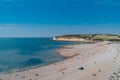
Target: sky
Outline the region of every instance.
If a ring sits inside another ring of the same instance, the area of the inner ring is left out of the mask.
[[[59,35],[70,34],[91,34],[96,33],[96,34],[100,33],[113,34],[119,34],[120,26],[120,0],[0,0],[0,37],[50,37]]]

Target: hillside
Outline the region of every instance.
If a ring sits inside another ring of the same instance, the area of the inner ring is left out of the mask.
[[[120,41],[120,35],[118,34],[79,34],[75,35],[68,35],[58,36],[54,37],[54,40],[65,41],[82,41],[87,42],[100,41]]]

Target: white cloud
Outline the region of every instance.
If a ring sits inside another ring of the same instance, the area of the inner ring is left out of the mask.
[[[120,2],[115,0],[97,0],[97,2],[95,2],[99,5],[103,5],[112,6],[119,6],[120,4]]]
[[[16,29],[16,27],[6,27],[0,26],[0,30],[7,30]]]
[[[21,25],[11,24],[1,24],[0,26],[0,30],[14,30],[19,29],[19,26]]]
[[[0,0],[0,8],[6,8],[19,6],[22,7],[22,2],[26,0]]]
[[[19,2],[24,0],[0,0],[3,2]]]

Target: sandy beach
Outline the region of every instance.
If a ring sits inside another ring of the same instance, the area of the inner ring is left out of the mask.
[[[50,65],[33,69],[22,71],[5,74],[1,74],[0,76],[0,80],[120,80],[120,44],[109,44],[109,42],[97,42],[99,43],[89,44],[85,44],[69,45],[64,47],[57,50],[56,51],[59,55],[64,56],[68,58],[63,61],[58,62]]]

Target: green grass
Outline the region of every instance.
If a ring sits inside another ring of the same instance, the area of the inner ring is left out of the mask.
[[[97,35],[93,37],[93,40],[105,40],[103,41],[112,40],[119,40],[119,36],[117,35]]]

